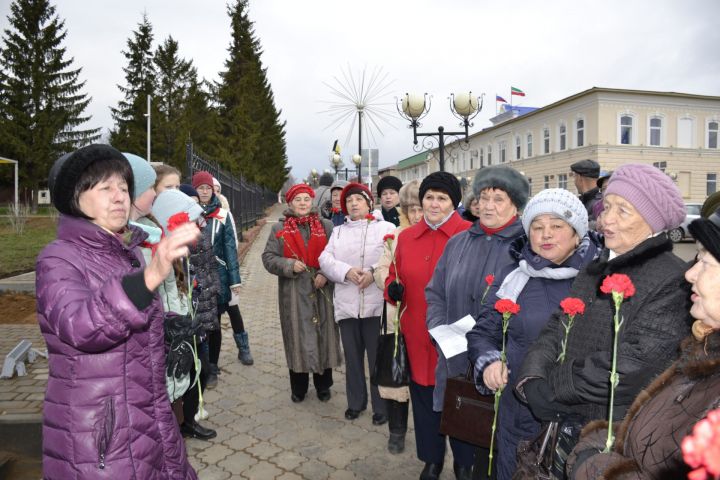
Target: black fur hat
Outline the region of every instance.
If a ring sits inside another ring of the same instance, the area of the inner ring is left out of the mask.
[[[386,176],[381,178],[378,182],[377,187],[377,195],[379,198],[382,194],[382,190],[389,189],[395,190],[398,194],[403,185],[401,180],[394,176]]]
[[[530,190],[529,182],[522,174],[513,168],[507,166],[500,165],[482,168],[476,175],[473,184],[473,192],[476,198],[479,198],[482,191],[489,188],[498,189],[502,190],[507,193],[511,200],[518,210],[522,210],[528,201]]]
[[[116,149],[106,144],[93,144],[81,148],[68,154],[63,155],[53,164],[48,179],[52,202],[59,212],[69,215],[73,214],[70,206],[75,192],[75,187],[83,172],[94,162],[104,159],[120,159],[130,167],[128,160]],[[132,180],[128,186],[131,199],[133,194]]]

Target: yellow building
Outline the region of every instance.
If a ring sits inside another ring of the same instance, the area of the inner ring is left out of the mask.
[[[679,93],[600,88],[592,88],[543,107],[528,112],[518,109],[510,109],[492,119],[494,125],[470,136],[469,143],[455,142],[446,147],[446,170],[457,175],[468,187],[477,169],[490,165],[507,164],[525,173],[530,181],[533,194],[545,188],[559,187],[575,190],[569,166],[576,161],[589,158],[599,162],[603,171],[613,170],[624,163],[643,163],[656,165],[673,178],[682,192],[686,202],[702,202],[708,194],[715,192],[720,171],[719,127],[720,123],[720,97]],[[398,163],[395,174],[404,181],[425,176],[428,172],[438,170],[436,150],[411,157]]]

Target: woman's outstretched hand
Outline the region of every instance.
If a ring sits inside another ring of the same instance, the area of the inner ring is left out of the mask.
[[[194,243],[200,236],[200,231],[196,224],[192,223],[187,223],[178,227],[171,232],[169,236],[163,238],[159,243],[151,262],[146,268],[144,272],[144,278],[147,289],[153,291],[162,283],[172,270],[172,265],[175,260],[188,255],[189,251],[188,245]]]

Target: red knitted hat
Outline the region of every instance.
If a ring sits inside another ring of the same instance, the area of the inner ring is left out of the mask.
[[[213,176],[209,172],[203,171],[199,171],[193,175],[192,180],[192,186],[197,189],[201,185],[206,185],[213,186]]]
[[[340,198],[340,203],[342,212],[344,215],[348,215],[348,212],[346,204],[346,199],[351,195],[355,194],[359,194],[366,198],[370,210],[372,210],[374,201],[372,193],[368,187],[362,184],[354,182],[351,182],[343,188]]]
[[[285,198],[287,203],[290,203],[297,194],[301,193],[305,193],[309,194],[311,198],[315,198],[315,193],[313,189],[308,185],[304,183],[300,183],[302,184],[297,184],[291,187],[286,193]]]

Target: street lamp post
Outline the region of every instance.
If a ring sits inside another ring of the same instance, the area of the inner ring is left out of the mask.
[[[458,132],[446,132],[443,126],[439,126],[437,132],[418,132],[417,129],[423,125],[418,121],[423,118],[430,112],[430,100],[427,94],[412,94],[406,93],[402,100],[397,102],[397,108],[400,115],[411,123],[409,127],[413,129],[414,145],[418,146],[418,137],[433,137],[437,135],[439,155],[439,170],[444,172],[445,158],[445,136],[463,136],[465,143],[468,143],[469,127],[474,125],[470,122],[482,111],[484,93],[479,97],[473,97],[472,92],[451,94],[450,109],[454,116],[461,120],[460,125],[464,127],[464,131]]]
[[[338,171],[342,162],[341,156],[337,153],[334,153],[332,156],[331,162],[335,171],[335,180],[338,180]]]

